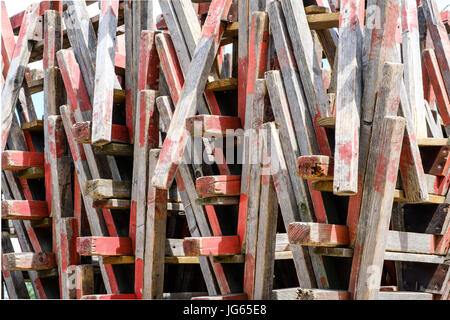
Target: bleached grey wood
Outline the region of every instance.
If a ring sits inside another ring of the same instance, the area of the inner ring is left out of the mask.
[[[350,283],[350,290],[356,299],[377,299],[380,285],[385,248],[389,242],[386,238],[390,220],[393,201],[393,193],[397,175],[400,156],[399,151],[402,144],[405,122],[402,117],[385,116],[382,124],[379,139],[379,149],[371,147],[367,162],[367,172],[374,173],[365,177],[361,206],[361,210],[358,224],[351,275],[352,279]]]
[[[321,60],[317,59],[314,53],[314,46],[313,39],[310,32],[303,5],[301,2],[293,0],[283,0],[281,2],[293,48],[294,55],[298,66],[301,79],[312,118],[317,114],[321,117],[326,117],[331,115],[328,110],[328,100],[324,86],[321,65]]]

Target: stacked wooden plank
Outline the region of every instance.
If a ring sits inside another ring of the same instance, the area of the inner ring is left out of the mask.
[[[343,0],[339,1],[191,0],[128,1],[107,0],[103,1],[43,1],[10,18],[2,1],[2,225],[2,278],[9,298],[47,298],[108,300],[131,299],[258,300],[262,299],[335,300],[364,299],[450,299],[450,221],[449,206],[450,50],[448,14],[440,14],[435,0]],[[44,91],[44,114],[38,119],[30,95]],[[29,71],[28,63],[42,59],[43,70]],[[87,6],[98,6],[99,15],[91,18]],[[11,240],[17,236],[21,250],[14,251]],[[152,10],[159,4],[162,14],[156,18]]]

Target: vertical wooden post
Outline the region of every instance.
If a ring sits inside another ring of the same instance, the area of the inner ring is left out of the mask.
[[[253,298],[256,300],[262,300],[270,299],[272,295],[274,272],[275,245],[278,210],[278,206],[273,179],[270,174],[270,158],[266,149],[263,147],[263,152],[262,160],[263,164],[261,182],[261,189],[259,209],[259,219],[256,255],[255,280],[254,294]]]
[[[96,61],[95,82],[92,121],[92,144],[97,145],[102,145],[111,142],[111,135],[113,107],[114,87],[115,71],[114,67],[115,63],[115,51],[119,1],[117,0],[104,0],[102,4],[100,16],[98,35],[98,43],[96,55]]]
[[[362,86],[361,79],[362,37],[362,26],[364,22],[364,2],[360,0],[343,0],[340,7],[342,13],[340,17],[338,53],[339,60],[337,70],[336,113],[335,140],[335,150],[334,154],[335,166],[333,185],[333,192],[338,195],[354,195],[358,190],[358,167],[359,145],[360,119]]]
[[[79,258],[76,252],[75,244],[78,233],[75,218],[69,218],[72,214],[73,205],[71,184],[70,159],[64,155],[66,149],[63,125],[60,116],[48,116],[48,130],[49,156],[50,169],[52,172],[51,178],[52,204],[51,211],[53,220],[54,240],[56,247],[56,253],[60,278],[60,290],[62,299],[68,299],[69,296],[67,267],[72,264],[78,264]]]
[[[289,223],[300,220],[300,211],[293,193],[291,181],[290,180],[286,162],[283,156],[283,151],[277,131],[275,123],[272,122],[263,124],[263,129],[265,133],[264,138],[264,144],[267,151],[271,156],[270,166],[273,180],[285,227],[288,231]],[[322,283],[316,283],[315,276],[308,251],[297,245],[290,245],[296,270],[299,285],[304,288],[314,288]]]
[[[151,178],[156,165],[160,150],[158,149],[152,149],[149,153],[149,163],[148,178],[149,184],[147,192],[147,197],[148,215],[146,223],[145,248],[144,267],[144,276],[143,299],[162,299],[163,295],[164,275],[164,261],[166,232],[167,210],[167,190],[155,189],[151,184]]]
[[[396,182],[399,160],[405,125],[405,119],[398,117],[386,116],[380,129],[379,148],[371,148],[366,168],[375,174],[366,176],[363,197],[354,253],[351,274],[350,289],[355,299],[377,299],[380,286],[381,276],[384,258],[386,235],[389,225],[393,201],[393,192]]]
[[[130,224],[129,235],[132,241],[132,246],[135,253],[135,293],[137,298],[141,299],[143,294],[142,290],[144,277],[144,256],[146,233],[149,231],[145,229],[147,213],[146,210],[147,206],[146,195],[147,183],[147,178],[152,177],[147,175],[148,169],[148,155],[149,149],[157,147],[159,143],[158,121],[159,119],[156,107],[156,99],[159,92],[152,90],[142,90],[137,103],[136,116],[137,114],[135,132],[136,136],[134,140],[132,191],[130,209]]]
[[[246,193],[250,195],[249,197],[245,196],[246,201],[245,206],[246,212],[245,216],[241,216],[242,209],[238,210],[240,214],[239,219],[246,218],[245,229],[245,233],[241,236],[245,236],[245,240],[240,238],[240,242],[245,244],[244,287],[243,289],[250,301],[254,298],[255,281],[258,281],[255,277],[256,265],[256,256],[258,240],[258,225],[260,201],[261,175],[262,134],[260,129],[263,122],[266,90],[265,80],[261,79],[254,81],[248,79],[247,84],[254,85],[251,101],[252,105],[246,105],[246,112],[251,112],[252,117],[247,120],[251,120],[251,124],[249,140],[249,152],[248,165],[249,169],[248,180],[241,183],[247,183]],[[248,65],[252,65],[251,60]],[[251,69],[249,67],[249,75]]]
[[[244,123],[244,138],[241,180],[241,192],[239,208],[238,229],[237,233],[240,239],[242,245],[244,245],[246,234],[246,226],[248,222],[247,205],[248,198],[247,193],[250,181],[249,175],[251,166],[250,157],[255,156],[255,151],[252,147],[253,138],[254,129],[263,122],[262,116],[264,102],[264,98],[259,95],[258,100],[263,104],[259,106],[259,111],[254,104],[256,92],[256,82],[260,79],[264,77],[264,73],[267,68],[268,50],[269,35],[268,32],[268,17],[267,13],[261,12],[255,12],[252,17],[250,33],[249,54],[248,69],[246,82],[247,86],[246,91],[246,99],[245,114],[246,120]],[[259,89],[265,91],[265,84],[260,84]],[[259,113],[254,115],[256,109]],[[264,93],[260,90],[259,94]]]
[[[420,43],[420,38],[418,24],[417,4],[412,1],[402,0],[401,4],[402,16],[402,28],[403,32],[402,37],[402,56],[405,67],[404,74],[404,80],[410,100],[412,120],[417,137],[422,138],[427,137],[427,132],[425,118],[425,109],[423,105],[424,99],[422,77],[422,66],[420,52],[421,52]]]

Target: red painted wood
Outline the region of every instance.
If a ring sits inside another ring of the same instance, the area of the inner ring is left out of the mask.
[[[427,72],[429,78],[434,90],[437,102],[437,106],[445,126],[450,125],[450,102],[447,90],[446,91],[444,80],[442,75],[436,58],[435,51],[431,49],[423,50],[423,57]]]
[[[92,124],[90,121],[83,122],[77,123],[73,126],[73,133],[76,141],[83,142],[81,143],[91,142]],[[122,125],[112,124],[111,133],[111,142],[122,143],[126,144],[130,142],[128,134],[128,130],[126,126]]]
[[[5,79],[8,71],[10,62],[12,58],[15,45],[15,40],[13,30],[11,26],[6,8],[5,2],[3,0],[1,3],[1,46],[2,44],[1,50],[4,67],[3,65],[3,75]]]
[[[235,130],[242,129],[241,122],[240,118],[236,117],[229,116],[211,115],[197,115],[186,119],[186,129],[191,135],[196,136],[201,133],[203,137],[218,137],[226,135],[226,130]],[[195,130],[202,130],[198,134]]]
[[[132,255],[133,253],[131,247],[131,242],[130,238],[126,237],[78,237],[76,243],[77,251],[80,255],[89,256],[97,255],[98,256],[109,256]]]
[[[20,170],[25,169],[31,167],[44,167],[44,156],[42,152],[15,151],[7,150],[2,153],[2,170]]]
[[[49,216],[49,212],[48,207],[46,201],[42,201],[32,200],[31,201],[25,200],[3,200],[1,208],[2,212],[2,218],[16,219],[33,220],[38,220]]]
[[[215,236],[213,237],[195,237],[185,238],[183,242],[183,246],[184,250],[186,256],[207,256],[230,255],[241,254],[241,248],[238,236]]]
[[[57,54],[57,58],[63,80],[66,90],[68,100],[73,112],[82,112],[92,110],[92,108],[83,79],[81,73],[79,66],[75,58],[75,56],[72,50],[60,50]]]
[[[228,196],[238,196],[240,193],[240,176],[231,176],[209,176],[201,177],[196,180],[196,191],[200,197]]]
[[[316,223],[310,223],[294,222],[289,225],[288,235],[289,243],[311,246],[320,246],[333,247],[337,245],[345,245],[349,244],[348,226]]]
[[[435,0],[424,0],[423,3],[423,9],[427,24],[428,32],[432,39],[436,55],[437,60],[443,79],[446,90],[448,93],[450,90],[450,42],[446,28],[443,23],[441,17],[437,4]]]

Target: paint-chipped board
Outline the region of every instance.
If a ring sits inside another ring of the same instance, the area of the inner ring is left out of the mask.
[[[428,76],[433,87],[435,93],[438,110],[443,122],[445,127],[450,126],[450,100],[448,92],[445,86],[445,81],[443,77],[444,73],[440,71],[435,51],[436,50],[431,49],[427,49],[422,52]]]
[[[305,246],[326,247],[347,246],[349,242],[348,235],[348,228],[345,226],[329,224],[312,223],[302,222],[294,222],[289,224],[288,236],[290,244],[296,244]]]
[[[18,219],[37,220],[42,219],[49,216],[49,212],[46,201],[40,201],[34,200],[30,201],[26,200],[2,200],[2,219]]]
[[[29,294],[24,280],[23,273],[21,272],[2,270],[3,281],[6,287],[6,291],[10,299],[29,299]],[[11,241],[11,235],[7,232],[2,232],[2,237],[1,241],[2,249],[2,253],[8,253],[15,252]]]
[[[339,195],[353,195],[357,193],[358,187],[358,177],[360,122],[361,99],[362,91],[361,67],[362,49],[362,26],[364,22],[364,1],[359,1],[344,0],[341,4],[341,10],[349,13],[341,16],[339,27],[339,41],[337,52],[339,59],[337,67],[336,110],[335,149],[334,154],[335,164],[335,178],[333,184],[333,193]]]
[[[77,174],[79,185],[84,186],[88,179],[91,179],[91,172],[88,166],[84,150],[81,145],[75,142],[72,132],[72,127],[75,122],[70,106],[64,105],[60,109],[66,135],[71,152]],[[102,211],[93,208],[92,199],[87,197],[83,187],[80,188],[80,189],[89,223],[91,234],[94,236],[103,236],[108,234],[107,231]],[[112,268],[104,265],[101,259],[99,259],[100,268],[107,292],[117,291],[117,287],[116,276]]]
[[[187,76],[178,102],[164,142],[152,182],[153,186],[163,189],[168,189],[173,180],[184,150],[187,138],[184,128],[186,118],[193,115],[197,108],[197,98],[204,89],[208,75],[214,61],[224,29],[220,18],[227,13],[231,4],[231,0],[217,0],[211,3],[210,11],[205,24],[211,27],[203,29],[202,36],[198,44],[192,59]]]
[[[94,179],[86,182],[84,186],[86,196],[92,199],[125,198],[130,198],[131,194],[131,186],[130,182],[106,179]]]
[[[247,86],[255,86],[250,94],[247,89],[247,96],[246,115],[251,114],[249,126],[251,133],[248,140],[249,144],[248,149],[243,152],[248,152],[248,158],[243,160],[247,162],[248,173],[246,180],[242,180],[238,221],[238,235],[240,238],[241,244],[245,251],[244,282],[243,289],[250,299],[254,299],[257,245],[261,195],[261,186],[263,174],[262,168],[263,158],[263,132],[261,126],[264,116],[263,111],[265,107],[267,91],[265,80],[261,79],[254,80],[250,78],[251,74],[248,71]],[[249,60],[252,55],[253,48],[249,46]],[[255,18],[252,19],[252,29],[254,25]],[[249,67],[254,63],[249,61]],[[251,33],[251,40],[254,36]],[[266,171],[266,175],[271,173]],[[257,16],[256,12],[253,17]],[[242,186],[246,183],[246,187]]]
[[[281,2],[286,21],[286,23],[292,42],[293,50],[297,65],[302,66],[299,71],[311,115],[313,119],[320,117],[329,116],[328,99],[324,85],[321,66],[321,61],[318,60],[314,53],[314,44],[311,32],[308,32],[308,17],[305,12],[303,5],[299,2],[294,0],[285,0]]]
[[[401,3],[402,35],[402,56],[404,64],[404,80],[410,100],[412,121],[416,134],[418,138],[427,136],[427,131],[425,117],[425,110],[423,106],[424,96],[422,76],[422,72],[426,72],[422,69],[419,27],[418,26],[418,17],[417,4],[412,1],[402,0]]]
[[[216,137],[224,137],[229,136],[235,134],[234,132],[242,128],[240,118],[236,117],[229,116],[209,115],[195,115],[197,116],[190,117],[186,119],[186,129],[192,136],[199,137],[209,137],[207,138]]]
[[[262,170],[266,170],[266,174],[261,177],[261,190],[259,211],[257,244],[256,253],[255,281],[253,294],[253,298],[257,300],[263,300],[270,299],[273,287],[274,271],[274,259],[276,259],[276,232],[278,209],[277,197],[272,178],[270,174],[270,166],[268,162]]]
[[[231,175],[229,176],[206,176],[197,178],[196,183],[196,189],[199,196],[205,198],[203,197],[226,196],[238,196],[240,193],[240,186],[241,180],[240,176]]]
[[[300,220],[299,208],[296,201],[296,198],[293,192],[291,182],[289,178],[289,174],[283,154],[282,148],[280,144],[280,139],[278,136],[276,126],[274,123],[268,123],[263,125],[263,127],[268,133],[268,137],[264,141],[266,150],[271,150],[272,155],[272,159],[271,163],[272,167],[271,172],[275,187],[276,192],[282,215],[285,228],[288,229],[290,223]],[[307,264],[306,259],[308,259],[308,252],[303,250],[300,246],[292,245],[290,247],[292,251],[298,280],[301,286],[310,287],[316,286],[314,270]]]
[[[92,126],[93,126],[91,121],[86,121],[84,122],[78,122],[74,125],[72,129],[75,137],[75,140],[80,143],[89,144],[93,144],[92,137]],[[128,136],[127,128],[125,126],[117,124],[113,124],[111,127],[111,143],[120,143],[127,144],[131,141]]]
[[[107,144],[100,147],[96,147],[93,151],[95,155],[108,155],[118,157],[132,157],[133,155],[133,146],[129,144],[115,143],[109,143],[111,144]]]
[[[53,253],[46,253],[42,252],[38,253],[28,252],[24,252],[20,253],[7,253],[2,255],[2,269],[12,271],[24,271],[31,270],[35,271],[42,270],[47,270],[52,269],[56,267],[55,254]]]
[[[135,135],[134,140],[134,145],[133,170],[131,186],[131,200],[130,215],[129,234],[136,257],[135,280],[135,293],[138,298],[142,298],[142,291],[143,267],[142,262],[144,258],[145,231],[147,203],[146,199],[147,189],[149,149],[157,147],[159,141],[158,122],[159,118],[155,101],[159,92],[152,90],[141,90],[138,96],[138,100],[136,106],[136,124],[134,130]]]
[[[5,79],[5,83],[2,92],[2,138],[1,152],[5,149],[6,144],[14,114],[15,107],[18,100],[21,87],[25,73],[25,67],[28,63],[32,49],[34,32],[39,18],[39,4],[32,4],[26,10],[18,39],[11,58],[8,73]]]
[[[7,150],[2,153],[2,170],[20,170],[25,169],[31,167],[44,167],[44,154],[41,152],[35,152],[11,150]]]
[[[379,150],[370,149],[369,153],[366,171],[375,173],[366,177],[361,206],[361,212],[358,222],[358,227],[356,236],[354,256],[350,278],[350,290],[354,298],[361,299],[377,299],[381,277],[381,271],[383,263],[385,249],[389,242],[386,240],[394,197],[393,193],[396,182],[401,148],[405,125],[405,119],[399,117],[385,116],[380,129],[379,145],[384,147]],[[374,277],[374,286],[367,286],[366,280],[370,277]],[[367,239],[368,234],[372,235]]]
[[[96,237],[78,237],[76,241],[76,248],[78,253],[83,256],[112,256],[129,255],[132,253],[131,244],[130,238],[126,237]]]
[[[188,237],[184,239],[183,244],[184,251],[187,256],[208,256],[229,255],[233,255],[241,253],[241,248],[238,236],[214,236],[212,237]]]
[[[166,234],[167,212],[167,190],[163,190],[152,187],[150,180],[157,162],[160,150],[158,149],[152,149],[149,153],[149,160],[148,179],[149,183],[147,193],[147,214],[145,240],[145,250],[143,258],[143,281],[142,298],[147,299],[162,299],[164,282],[164,255],[166,247]],[[139,261],[136,258],[136,263],[135,267],[138,266]]]
[[[92,143],[95,145],[102,145],[111,142],[112,120],[113,113],[114,81],[116,77],[114,67],[115,59],[116,32],[119,0],[110,0],[108,1],[102,1],[98,35],[98,43],[96,52],[94,92],[92,107],[93,107],[92,122]]]
[[[193,230],[190,235],[194,237],[201,236],[211,236],[212,234],[207,222],[204,210],[198,201],[203,199],[199,199],[195,189],[195,184],[190,170],[187,165],[182,163],[176,176],[177,186],[185,208],[185,213],[190,230]],[[205,257],[200,257],[200,265],[205,282],[207,286],[207,290],[211,294],[219,292],[217,287],[214,283],[215,275],[219,280],[219,287],[222,292],[229,292],[229,287],[226,281],[225,275],[222,268],[209,264]],[[168,128],[172,117],[172,109],[169,97],[157,97],[157,103],[158,109],[163,127]],[[190,161],[186,152],[184,156],[187,164]],[[173,93],[177,90],[171,90]],[[218,198],[209,198],[213,200]]]

